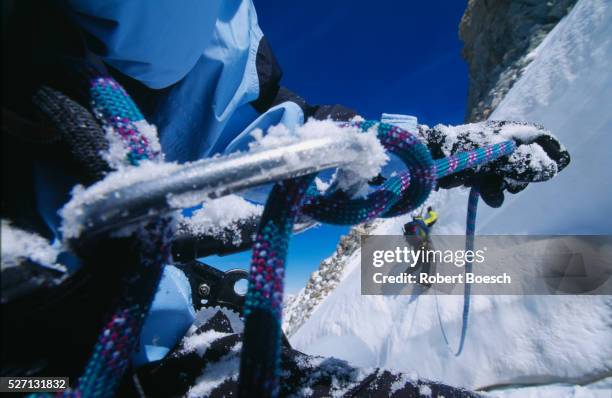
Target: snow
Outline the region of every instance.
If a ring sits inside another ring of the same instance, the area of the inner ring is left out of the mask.
[[[356,184],[361,181],[367,181],[379,174],[383,166],[388,162],[389,158],[377,137],[375,127],[366,132],[362,132],[359,128],[352,126],[342,126],[330,120],[316,120],[312,119],[292,131],[283,125],[272,126],[265,134],[258,128],[252,134],[254,141],[248,145],[251,150],[276,148],[307,140],[331,136],[340,137],[347,137],[346,142],[354,141],[359,143],[362,148],[367,148],[367,152],[354,159],[347,165],[340,170],[336,184],[339,189],[348,191]],[[289,164],[302,160],[291,153],[287,153]]]
[[[612,8],[607,0],[581,0],[566,19],[559,23],[534,52],[535,59],[492,115],[491,119],[506,119],[538,122],[555,133],[571,154],[571,163],[552,183],[532,184],[519,195],[507,195],[503,211],[484,208],[477,221],[483,233],[520,233],[526,231],[539,234],[612,234],[612,222],[607,222],[612,216],[612,184],[607,183],[612,165],[612,113],[609,108],[612,101],[612,75],[610,68],[612,53]],[[547,222],[532,222],[541,219],[544,214]]]
[[[94,184],[86,189],[81,184],[74,187],[71,193],[71,199],[59,212],[62,219],[62,224],[61,228],[64,239],[78,238],[84,227],[81,222],[81,217],[84,213],[83,207],[101,199],[119,195],[117,190],[128,187],[136,183],[150,180],[152,175],[160,178],[166,176],[177,170],[181,167],[178,163],[161,163],[149,161],[141,161],[137,167],[125,167],[108,174],[104,179]]]
[[[545,386],[533,386],[518,388],[511,388],[503,389],[487,394],[488,397],[495,398],[547,398],[551,397],[560,398],[610,398],[612,389],[612,376],[597,382],[585,385],[557,384],[553,384]]]
[[[105,138],[108,142],[109,146],[107,151],[102,151],[101,154],[102,158],[106,161],[113,170],[122,169],[125,165],[125,160],[128,154],[129,150],[123,141],[122,137],[110,126],[104,126]]]
[[[473,296],[466,345],[460,357],[454,355],[459,339],[463,298],[459,296],[361,296],[360,291],[360,259],[357,251],[348,261],[337,286],[314,309],[308,320],[290,338],[293,347],[308,354],[338,357],[358,366],[380,366],[471,389],[494,388],[489,394],[496,397],[559,397],[611,396],[611,384],[585,385],[610,375],[612,368],[612,296]],[[609,108],[612,101],[612,74],[609,69],[612,56],[612,6],[608,0],[580,0],[567,17],[560,22],[533,53],[533,61],[493,114],[490,119],[521,120],[540,123],[555,134],[571,154],[572,160],[566,170],[549,182],[532,184],[520,194],[507,196],[503,208],[491,209],[481,204],[477,223],[478,233],[541,234],[610,234],[612,230],[612,186],[607,175],[612,167],[612,113]],[[467,190],[458,189],[450,192],[439,192],[429,200],[439,212],[437,234],[460,234],[464,232]],[[377,227],[375,234],[399,234],[407,216],[388,220]],[[506,133],[518,139],[525,139],[525,130],[520,127]],[[445,330],[450,342],[450,347],[443,339],[441,328]],[[514,385],[511,389],[501,389],[501,385]]]
[[[268,149],[279,149],[291,144],[300,144],[309,141],[323,145],[332,136],[337,147],[326,150],[296,152],[292,151],[284,151],[284,167],[289,171],[299,168],[306,164],[315,169],[328,164],[330,155],[345,162],[343,168],[338,170],[334,183],[336,188],[348,190],[378,175],[382,167],[389,159],[373,128],[365,132],[354,126],[342,126],[330,120],[319,121],[312,120],[292,131],[281,125],[270,128],[265,135],[261,130],[255,130],[253,134],[255,141],[249,144],[250,151],[255,152]],[[126,153],[122,142],[117,138],[112,129],[106,129],[110,144],[108,152],[102,155],[118,170],[108,174],[105,178],[86,189],[78,184],[73,190],[71,200],[59,211],[62,218],[62,231],[64,239],[78,238],[84,228],[81,219],[85,212],[85,206],[104,199],[111,199],[120,195],[119,190],[129,188],[138,183],[151,181],[152,177],[162,178],[176,172],[182,173],[182,177],[187,178],[194,165],[202,168],[208,162],[213,162],[216,158],[200,161],[190,165],[181,165],[174,163],[143,161],[136,167],[121,165]],[[192,191],[176,194],[168,193],[166,200],[171,208],[185,208],[198,205],[208,198],[223,195],[224,191],[212,192],[203,192],[194,186]],[[206,226],[196,228],[205,232],[212,221],[219,220],[217,214],[209,214],[209,210],[205,210],[196,218],[201,218]],[[142,130],[144,136],[153,139],[156,132],[154,126],[142,122],[139,126]],[[158,141],[152,140],[152,149],[158,148]],[[211,201],[213,210],[220,207]],[[236,203],[236,199],[228,199],[229,203]],[[239,152],[228,156],[240,157]],[[320,181],[318,187],[325,187]],[[246,206],[240,205],[241,211]],[[230,207],[223,207],[226,211]]]
[[[432,392],[430,387],[426,385],[420,385],[419,388],[419,394],[424,397],[431,397]]]
[[[412,376],[414,375],[403,373],[398,379],[391,384],[389,394],[391,395],[397,391],[405,387],[407,383],[414,384],[417,382],[417,379]]]
[[[545,135],[553,136],[555,135],[538,124],[524,122],[506,121],[488,121],[457,126],[450,126],[439,124],[432,129],[424,125],[419,125],[419,133],[428,142],[435,142],[439,144],[444,154],[448,156],[458,151],[468,151],[477,148],[509,140],[514,140],[520,144],[500,170],[507,172],[515,172],[520,176],[525,172],[529,181],[545,181],[553,177],[558,171],[557,163],[550,158],[540,145],[534,143],[538,137]],[[487,168],[484,164],[481,168]],[[565,147],[561,145],[562,151]]]
[[[255,217],[260,217],[263,211],[263,205],[254,204],[236,195],[229,195],[221,198],[205,201],[202,208],[195,211],[191,217],[185,217],[181,216],[179,221],[182,229],[186,229],[191,234],[197,236],[218,236],[237,245],[241,244],[240,221]]]
[[[108,163],[113,170],[118,170],[126,167],[126,161],[129,150],[123,138],[112,126],[108,125],[104,127],[105,137],[109,145],[108,150],[101,153],[101,155]],[[133,122],[139,133],[148,141],[148,147],[155,153],[159,153],[163,158],[163,153],[161,149],[161,145],[158,138],[158,133],[155,125],[150,124],[144,120]]]
[[[361,235],[367,234],[378,224],[378,220],[367,224],[352,227],[347,235],[341,237],[334,254],[321,262],[319,269],[313,272],[306,285],[296,296],[285,297],[284,301],[283,316],[283,330],[289,338],[310,316],[310,315],[316,308],[338,284],[343,273],[345,266],[351,257],[359,247]]]
[[[330,183],[323,181],[321,178],[317,177],[316,177],[314,181],[316,187],[319,192],[319,193],[323,194],[330,186]]]
[[[216,388],[228,380],[237,380],[239,373],[240,358],[239,354],[242,347],[242,343],[238,343],[233,347],[229,353],[221,358],[218,362],[214,362],[205,367],[204,371],[187,393],[187,397],[207,397]]]
[[[203,356],[213,342],[218,339],[227,336],[231,334],[229,333],[218,332],[214,330],[210,330],[203,333],[195,335],[188,336],[184,338],[183,343],[183,347],[179,354],[185,354],[193,352],[197,352],[199,356]]]
[[[58,247],[53,246],[45,239],[38,235],[13,226],[8,220],[2,219],[1,224],[1,242],[0,246],[1,252],[1,269],[17,266],[25,260],[30,260],[40,265],[60,270],[65,271],[64,267],[56,263],[60,251]]]

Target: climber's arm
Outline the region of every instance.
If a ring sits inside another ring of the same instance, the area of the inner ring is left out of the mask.
[[[437,220],[438,218],[438,213],[432,210],[428,212],[428,217],[424,220],[425,224],[429,227],[433,225]]]

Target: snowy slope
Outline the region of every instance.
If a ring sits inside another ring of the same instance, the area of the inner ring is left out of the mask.
[[[589,384],[612,374],[612,297],[529,296],[473,296],[469,333],[464,351],[459,357],[454,357],[460,331],[462,298],[455,296],[360,296],[359,252],[349,259],[340,283],[313,312],[310,318],[291,338],[293,347],[307,353],[339,357],[357,365],[389,367],[468,388],[480,388],[509,384],[535,385],[556,383]],[[534,60],[492,116],[496,119],[514,119],[540,122],[555,133],[572,154],[572,164],[558,177],[549,183],[535,184],[519,195],[509,196],[502,209],[482,209],[477,224],[481,232],[510,233],[612,233],[612,191],[607,174],[612,167],[612,72],[612,2],[603,0],[581,0],[533,53]],[[464,228],[466,192],[454,191],[437,195],[434,200],[445,203],[440,209],[440,219],[437,233],[461,232]],[[405,219],[390,219],[376,229],[376,234],[399,233]],[[451,348],[443,340],[440,322],[449,337]]]
[[[552,184],[532,184],[523,194],[508,198],[503,211],[484,210],[480,219],[483,232],[499,232],[518,233],[526,230],[531,233],[612,234],[612,187],[610,176],[612,161],[612,4],[610,0],[580,1],[567,20],[557,26],[554,30],[534,52],[535,59],[528,67],[526,72],[492,115],[491,119],[512,119],[539,122],[556,134],[571,153],[572,163]]]

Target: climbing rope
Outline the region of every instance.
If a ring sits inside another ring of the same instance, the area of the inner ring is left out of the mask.
[[[278,182],[274,186],[268,198],[254,243],[244,312],[245,320],[244,340],[240,367],[239,396],[277,396],[279,391],[281,323],[284,273],[288,244],[296,216],[301,212],[321,222],[349,225],[361,223],[379,217],[394,217],[411,211],[424,203],[439,178],[470,168],[476,167],[509,154],[516,148],[511,140],[434,161],[428,149],[416,136],[396,126],[371,121],[349,124],[364,131],[375,130],[380,141],[385,148],[399,157],[406,166],[406,170],[389,179],[380,187],[365,198],[350,199],[338,192],[319,196],[313,186],[315,174]],[[64,392],[64,396],[110,397],[114,395],[127,368],[160,278],[163,264],[169,260],[169,242],[173,231],[171,223],[166,217],[138,228],[135,244],[140,253],[140,264],[133,264],[124,278],[120,297],[114,311],[100,333],[84,372],[74,387]],[[94,114],[102,124],[125,148],[124,164],[136,166],[143,160],[162,161],[162,156],[153,138],[142,129],[144,118],[134,103],[119,84],[109,77],[93,76],[90,81],[89,91]]]
[[[475,228],[475,224],[477,212],[477,207],[480,195],[479,187],[476,185],[471,188],[468,200],[468,207],[466,225],[466,251],[473,251],[474,247]],[[469,313],[471,284],[465,282],[464,287],[464,301],[462,319],[462,326],[459,347],[455,355],[460,355],[463,349],[467,332]],[[465,273],[467,274],[472,272],[472,261],[467,261],[465,267]]]
[[[516,147],[514,141],[506,141],[470,151],[460,153],[434,161],[427,147],[414,135],[396,126],[371,121],[350,124],[364,131],[375,129],[379,140],[386,149],[399,157],[406,166],[406,170],[394,177],[389,178],[383,185],[365,198],[351,199],[339,193],[316,195],[309,187],[314,179],[314,175],[279,182],[274,187],[266,204],[254,245],[244,312],[245,324],[239,383],[239,396],[276,397],[279,392],[281,324],[284,273],[287,250],[295,216],[301,212],[320,222],[351,225],[379,217],[393,217],[412,211],[425,201],[439,179],[469,168],[474,168],[512,153]],[[468,212],[468,241],[473,247],[474,223],[479,190],[473,190],[473,205]],[[466,285],[464,309],[464,329],[467,325],[469,302],[469,289]],[[465,338],[466,329],[462,333]]]
[[[143,323],[160,280],[163,266],[170,258],[170,244],[173,232],[173,223],[165,217],[137,228],[134,249],[139,255],[139,261],[133,264],[120,264],[126,268],[122,278],[120,296],[97,339],[83,373],[71,388],[57,395],[67,397],[111,397],[115,396],[138,340]],[[111,78],[97,75],[88,67],[85,72],[89,78],[88,90],[90,95],[92,109],[95,116],[115,142],[120,142],[124,149],[124,158],[116,160],[126,166],[136,166],[143,160],[159,162],[163,160],[161,153],[151,141],[151,136],[142,130],[141,123],[146,123],[142,115],[134,103],[121,86]]]
[[[468,208],[466,220],[466,236],[465,251],[473,251],[474,247],[475,229],[475,223],[477,212],[477,207],[480,196],[478,185],[474,185],[471,189],[468,199]],[[467,334],[469,317],[471,285],[464,282],[464,299],[462,313],[462,324],[459,344],[457,350],[453,352],[455,356],[459,356],[463,350]],[[437,317],[443,338],[448,348],[452,350],[451,346],[442,321],[438,305],[437,294],[435,300]],[[465,269],[465,273],[472,273],[472,261],[466,261]]]

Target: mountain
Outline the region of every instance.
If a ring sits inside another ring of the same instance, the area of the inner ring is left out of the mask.
[[[356,365],[387,367],[466,388],[491,390],[497,396],[559,396],[561,389],[566,396],[577,396],[577,384],[593,386],[584,396],[609,396],[612,370],[612,296],[473,296],[466,346],[461,356],[455,357],[461,324],[462,297],[455,296],[361,296],[360,291],[360,260],[358,248],[345,260],[334,288],[310,309],[310,316],[301,327],[293,328],[290,341],[295,348],[307,353],[338,357]],[[607,183],[612,165],[612,113],[609,109],[612,99],[612,3],[605,0],[580,0],[535,49],[528,55],[532,60],[489,118],[540,122],[556,134],[572,155],[572,164],[550,183],[534,184],[518,195],[508,195],[501,209],[492,209],[482,206],[476,225],[480,233],[579,234],[611,234],[612,184]],[[440,214],[436,233],[463,233],[467,192],[460,190],[439,193],[433,197]],[[406,219],[400,217],[377,224],[371,234],[399,234]],[[543,386],[540,395],[520,386]],[[448,335],[449,345],[444,342],[442,330]],[[514,386],[512,390],[499,390],[504,385]]]
[[[507,93],[514,83],[521,75],[524,69],[533,59],[529,55],[575,4],[577,0],[555,0],[551,1],[531,0],[514,1],[508,0],[487,1],[483,0],[469,0],[466,10],[459,26],[459,35],[464,43],[462,54],[469,66],[469,86],[466,121],[470,122],[479,121],[487,118]]]
[[[341,237],[334,253],[329,257],[321,262],[319,269],[313,272],[306,285],[298,294],[284,299],[283,318],[283,329],[286,335],[290,336],[305,323],[316,307],[327,297],[329,293],[335,289],[343,274],[346,264],[351,260],[353,255],[358,251],[361,235],[370,234],[380,222],[374,220],[373,222],[357,225],[351,228],[347,235]]]

